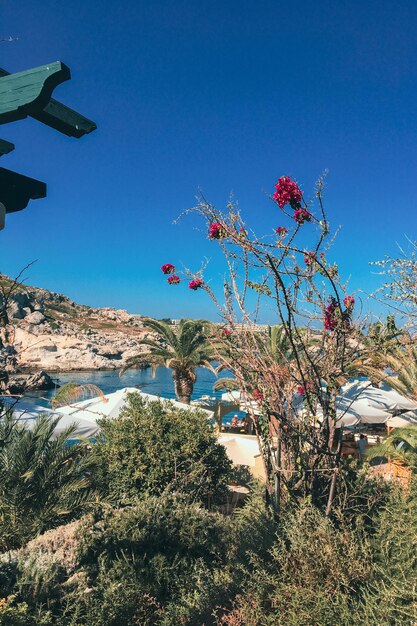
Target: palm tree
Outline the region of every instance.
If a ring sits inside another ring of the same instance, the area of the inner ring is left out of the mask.
[[[142,339],[141,345],[147,346],[148,350],[127,360],[123,370],[145,363],[151,364],[153,372],[159,367],[167,367],[171,369],[177,399],[181,402],[189,404],[196,379],[196,368],[205,367],[216,373],[215,368],[211,365],[214,358],[214,351],[209,341],[206,333],[207,323],[201,321],[187,320],[182,320],[176,329],[164,322],[150,319],[144,321],[144,326],[153,332],[153,337]]]
[[[367,456],[369,460],[379,457],[389,457],[413,468],[417,468],[417,426],[409,426],[395,429],[390,433],[381,444],[374,446],[368,451]]]
[[[390,385],[402,394],[417,400],[417,346],[409,345],[399,349],[394,353],[387,356],[387,366],[394,372],[395,376],[391,376],[388,381]]]
[[[90,471],[86,445],[82,443],[70,446],[65,441],[70,438],[74,428],[70,427],[53,439],[53,434],[59,418],[50,419],[46,414],[38,418],[31,429],[24,427],[16,421],[9,411],[2,416],[0,427],[0,551],[18,547],[45,530],[67,522],[83,514],[95,498],[90,486]]]

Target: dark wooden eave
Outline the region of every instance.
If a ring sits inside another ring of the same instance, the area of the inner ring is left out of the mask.
[[[46,184],[40,181],[23,175],[4,168],[0,167],[0,202],[6,207],[6,213],[10,213],[22,210],[27,206],[30,200],[32,200],[46,197]]]
[[[14,150],[15,147],[14,144],[5,140],[0,139],[0,156],[2,156],[9,153]]]
[[[57,85],[70,78],[70,69],[60,61],[15,74],[11,74],[5,70],[0,68],[0,124],[30,116],[68,136],[79,138],[91,132],[97,128],[96,124],[92,121],[51,97],[53,91]]]

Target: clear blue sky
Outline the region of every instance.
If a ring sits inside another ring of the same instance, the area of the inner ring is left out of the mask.
[[[61,59],[71,68],[73,79],[57,88],[54,96],[98,122],[98,131],[80,140],[70,139],[30,119],[0,127],[0,136],[17,144],[15,152],[1,159],[1,165],[48,182],[48,199],[32,202],[26,210],[8,217],[6,229],[0,235],[0,270],[13,275],[26,262],[39,259],[28,275],[31,283],[64,293],[78,301],[95,306],[114,306],[157,317],[206,316],[209,310],[205,294],[166,286],[159,269],[161,263],[182,261],[189,266],[199,267],[201,258],[214,248],[186,219],[180,226],[171,224],[180,212],[193,204],[197,189],[223,207],[232,191],[250,222],[267,231],[281,221],[266,197],[280,174],[294,175],[307,193],[324,168],[329,168],[327,205],[332,225],[343,225],[334,254],[354,289],[372,289],[376,284],[367,261],[396,253],[396,243],[416,236],[417,218],[415,185],[417,178],[417,1],[264,1],[172,1],[22,0],[0,1],[0,37],[16,36],[18,42],[0,44],[1,66],[13,72]],[[216,278],[222,268],[215,258],[210,271]]]

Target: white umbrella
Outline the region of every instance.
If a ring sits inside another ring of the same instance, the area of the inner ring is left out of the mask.
[[[151,402],[169,402],[177,408],[188,410],[198,410],[202,412],[211,420],[214,416],[214,412],[204,409],[195,407],[172,400],[167,400],[158,396],[147,394],[133,387],[126,387],[115,392],[74,403],[56,409],[56,411],[73,417],[85,419],[92,419],[96,420],[104,417],[113,418],[117,418],[127,402],[128,394],[133,393],[139,394],[143,398]]]
[[[387,419],[386,426],[393,428],[400,428],[410,426],[417,426],[417,419],[415,415],[416,414],[404,413],[397,416],[392,416]]]
[[[36,419],[43,415],[47,415],[50,419],[60,418],[53,432],[53,438],[57,437],[65,431],[70,426],[75,426],[71,435],[72,439],[93,437],[97,433],[98,427],[95,420],[90,419],[76,418],[58,413],[42,406],[32,404],[24,400],[8,399],[1,398],[5,405],[10,407],[13,413],[13,418],[20,424],[26,428],[33,429]]]
[[[354,381],[354,382],[343,386],[341,391],[343,396],[348,398],[362,401],[367,403],[372,406],[378,407],[386,411],[391,412],[406,410],[406,411],[417,409],[417,402],[406,397],[400,394],[385,382],[381,386],[377,387],[371,385],[369,381]]]
[[[336,424],[337,428],[351,426],[359,424],[373,424],[384,423],[392,415],[388,411],[380,407],[371,405],[367,400],[360,397],[356,399],[345,394],[340,394],[336,400]],[[300,414],[304,409],[303,397],[298,393],[294,398],[293,407],[296,413]],[[317,416],[322,418],[322,412],[321,407],[318,407]]]
[[[222,393],[221,398],[222,401],[227,402],[233,402],[235,403],[240,401],[242,393],[238,390],[233,390],[226,392]]]

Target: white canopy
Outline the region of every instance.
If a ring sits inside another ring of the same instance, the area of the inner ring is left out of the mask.
[[[138,393],[142,397],[150,401],[167,401],[163,398],[144,393],[131,386],[106,395],[92,398],[58,408],[54,411],[41,406],[32,404],[26,400],[22,399],[17,400],[10,397],[3,398],[4,403],[12,408],[14,417],[26,427],[32,428],[37,417],[44,413],[52,418],[61,417],[54,431],[55,438],[70,425],[76,424],[71,438],[87,438],[94,437],[99,429],[96,421],[104,417],[117,418],[127,401],[127,394],[132,393]],[[211,420],[214,416],[213,412],[175,401],[169,400],[176,408],[201,411]]]
[[[227,402],[231,402],[236,403],[240,401],[242,395],[240,391],[238,390],[233,390],[222,393],[221,398],[222,401]]]
[[[372,424],[385,423],[391,415],[388,411],[380,407],[372,405],[364,398],[360,396],[356,399],[355,395],[349,396],[344,393],[338,396],[336,402],[336,408],[337,428],[344,427],[360,424]],[[293,407],[296,413],[299,414],[304,410],[304,405],[303,398],[300,394],[296,394],[294,398]],[[322,416],[321,408],[318,408],[318,417]]]
[[[122,409],[125,405],[127,401],[127,397],[129,393],[136,393],[146,400],[153,402],[164,402],[168,401],[173,404],[176,408],[187,410],[198,410],[203,412],[210,419],[214,417],[214,412],[204,409],[191,406],[174,400],[170,400],[142,392],[136,388],[132,387],[126,387],[112,393],[97,397],[92,398],[61,407],[57,408],[56,411],[70,416],[74,418],[91,419],[97,420],[104,417],[113,418],[118,417]]]
[[[97,433],[98,427],[95,420],[80,418],[75,419],[70,416],[62,415],[58,412],[54,411],[42,406],[29,403],[28,401],[5,398],[3,396],[2,400],[6,406],[10,406],[15,420],[26,428],[32,429],[37,418],[41,415],[46,415],[51,418],[60,418],[53,432],[53,438],[57,437],[62,433],[70,426],[75,426],[70,438],[88,438],[93,437]]]
[[[403,414],[396,416],[389,417],[386,423],[387,426],[393,428],[400,428],[410,426],[417,426],[417,419],[415,414],[411,413],[403,413]]]
[[[402,395],[395,390],[385,382],[378,387],[371,385],[369,381],[355,381],[352,383],[348,383],[342,387],[342,395],[347,398],[366,402],[370,405],[384,410],[391,413],[398,411],[408,411],[417,409],[417,402]]]

